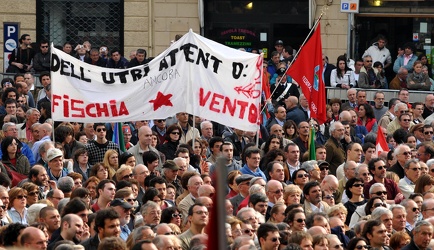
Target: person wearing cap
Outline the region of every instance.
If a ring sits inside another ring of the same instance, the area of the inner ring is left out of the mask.
[[[280,56],[280,60],[283,60],[284,59],[283,55],[284,51],[284,44],[282,40],[278,40],[275,42],[275,46],[274,46],[276,50],[279,54]]]
[[[47,151],[47,157],[46,155],[48,167],[47,175],[48,173],[49,178],[57,183],[60,178],[68,175],[68,170],[64,168],[63,167],[63,155],[62,151],[56,148],[52,148]]]
[[[238,195],[237,195],[233,197],[229,200],[234,208],[234,215],[236,215],[237,211],[237,209],[242,201],[248,196],[249,196],[249,191],[250,185],[249,187],[250,180],[254,178],[255,176],[248,174],[244,174],[240,176],[238,176],[235,180],[239,191]]]
[[[112,207],[119,214],[120,218],[119,217],[121,233],[120,234],[120,238],[121,238],[126,241],[131,231],[128,226],[129,221],[130,222],[132,210],[134,207],[129,203],[123,199],[119,198],[115,198],[114,200],[110,202],[110,207]]]
[[[135,145],[130,142],[132,136],[131,127],[128,125],[123,125],[122,128],[122,130],[124,137],[125,148],[128,150],[130,148],[134,146]]]
[[[178,190],[183,191],[183,189],[181,185],[179,178],[178,180],[179,166],[172,160],[167,160],[163,165],[163,178],[168,182],[166,183],[174,185],[178,193]]]
[[[320,161],[317,161],[319,169],[320,169],[320,182],[319,180],[320,184],[328,174],[329,172],[329,163],[323,160],[318,160]]]

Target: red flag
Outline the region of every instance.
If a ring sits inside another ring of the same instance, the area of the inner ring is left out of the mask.
[[[297,58],[287,72],[300,86],[304,95],[309,103],[310,113],[312,118],[316,118],[322,125],[326,120],[326,110],[325,87],[322,77],[323,70],[321,37],[320,26],[320,22],[318,25],[312,36],[300,50],[301,50]]]
[[[389,150],[389,148],[386,139],[383,134],[382,129],[380,126],[377,131],[376,145],[376,149],[377,155],[380,155],[381,152],[388,152]]]

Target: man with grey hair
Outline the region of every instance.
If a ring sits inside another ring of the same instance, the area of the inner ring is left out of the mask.
[[[201,132],[201,136],[200,138],[209,142],[209,141],[213,136],[213,125],[211,121],[206,121],[208,120],[201,122],[200,126]]]
[[[372,57],[369,55],[364,55],[363,59],[364,65],[361,69],[360,72],[359,76],[358,85],[360,88],[369,89],[378,89],[385,88],[386,83],[384,79],[377,77],[378,72],[377,69],[372,67],[373,63]]]
[[[362,221],[358,221],[354,226],[354,232],[356,236],[357,237],[362,237],[362,233],[364,225],[366,222],[366,220],[360,220]]]
[[[157,234],[157,235],[152,241],[158,249],[174,249],[175,245],[170,236],[168,235],[162,235]]]
[[[355,170],[357,166],[356,162],[352,160],[348,160],[348,161],[344,163],[343,167],[344,173],[344,177],[339,180],[339,185],[338,189],[341,196],[335,198],[335,200],[338,204],[340,202],[344,204],[349,200],[348,197],[345,192],[344,192],[347,181],[355,177]],[[346,151],[350,153],[350,150]]]
[[[143,218],[145,225],[151,226],[152,227],[156,225],[160,224],[161,216],[161,210],[160,206],[156,203],[152,201],[148,201],[141,207],[140,212]]]
[[[392,233],[394,229],[393,228],[393,214],[390,210],[385,207],[384,207],[381,206],[374,209],[371,215],[371,220],[378,220],[382,222],[385,226],[387,231],[390,233]]]
[[[169,227],[167,223],[161,223],[154,227],[153,231],[158,235],[171,235],[173,234],[173,230]]]
[[[404,250],[414,250],[412,249],[427,250],[431,248],[428,248],[428,247],[431,241],[433,234],[433,227],[429,222],[425,221],[421,221],[417,222],[413,231],[413,237],[410,243],[406,246],[401,249]]]
[[[305,170],[309,175],[310,177],[310,181],[315,181],[319,182],[321,178],[320,177],[320,169],[316,160],[312,160],[308,161],[305,161],[301,166],[301,168]]]
[[[395,204],[396,205],[391,205],[389,209],[392,211],[393,216],[392,223],[393,229],[397,232],[403,232],[410,233],[410,232],[406,230],[406,219],[407,213],[405,208],[404,206]]]
[[[398,183],[398,186],[405,198],[408,199],[411,194],[414,193],[415,183],[421,175],[421,167],[418,160],[416,159],[411,159],[407,161],[406,161],[404,165],[404,169],[405,175]]]
[[[244,207],[237,212],[236,217],[240,220],[244,222],[244,221],[250,223],[255,231],[256,231],[259,226],[259,224],[258,217],[256,212],[253,208],[249,207]]]
[[[434,177],[434,159],[431,159],[427,161],[426,164],[429,169],[428,170],[428,174]]]
[[[143,164],[137,164],[133,169],[132,174],[133,172],[133,178],[138,181],[139,185],[139,189],[137,197],[137,200],[141,201],[145,192],[145,190],[144,181],[149,174],[150,174],[148,168]],[[176,195],[180,195],[182,192],[179,194]]]
[[[354,161],[356,164],[357,168],[357,164],[361,162],[362,155],[363,151],[361,144],[354,142],[350,142],[346,147],[346,162],[350,161]],[[354,178],[355,176],[355,169],[352,170],[354,171],[349,172],[345,172],[344,167],[346,163],[345,162],[338,166],[336,173],[336,177],[340,180],[342,180],[345,176],[347,179]],[[350,174],[350,177],[346,176]],[[344,186],[346,182],[347,181],[345,181]]]
[[[407,199],[403,201],[399,204],[406,208],[406,214],[407,212],[406,221],[406,231],[407,229],[410,233],[412,231],[415,225],[418,220],[420,213],[419,207],[418,206],[414,200],[410,199]]]
[[[370,181],[371,181],[371,175],[369,174],[368,165],[366,164],[359,164],[356,169],[355,172],[356,177],[361,179],[366,183]]]
[[[40,161],[39,148],[42,143],[46,141],[51,141],[50,135],[51,137],[52,133],[52,127],[51,125],[47,123],[42,123],[44,124],[39,125],[39,127],[32,130],[34,132],[35,129],[39,131],[40,140],[36,141],[33,145],[32,148],[32,152],[34,156],[36,161]]]
[[[54,146],[54,142],[50,141],[44,141],[39,147],[38,152],[40,156],[40,160],[36,163],[43,166],[45,166],[48,162],[47,157],[47,153],[49,149],[55,148]]]
[[[17,126],[17,125],[11,122],[8,122],[3,124],[2,129],[4,136],[9,136],[17,138],[25,138],[25,136],[23,137],[19,137]],[[29,146],[25,143],[19,142],[22,144],[21,153],[27,157],[31,166],[33,166],[36,162],[32,152]],[[0,149],[0,159],[2,156],[2,152]]]
[[[405,103],[399,102],[401,103],[397,103],[394,108],[394,113],[395,117],[393,121],[390,122],[387,126],[387,130],[388,134],[393,134],[396,130],[400,128],[402,126],[399,124],[399,120],[398,118],[401,114],[408,113],[408,107],[406,103]],[[414,122],[410,122],[410,127],[414,126]]]
[[[345,151],[340,141],[344,136],[345,131],[344,127],[341,122],[338,121],[331,124],[329,129],[330,137],[325,144],[326,150],[326,160],[330,165],[329,169],[331,175],[336,175],[336,171],[339,165],[345,161]]]
[[[395,164],[388,169],[388,171],[392,171],[398,175],[400,179],[404,178],[405,174],[404,167],[406,162],[411,159],[412,156],[410,147],[404,144],[399,144],[395,149],[393,153],[393,155],[397,160]]]
[[[395,118],[395,113],[394,109],[396,104],[402,102],[397,98],[391,98],[389,101],[388,108],[389,108],[381,117],[378,121],[378,126],[387,129],[388,124]]]
[[[74,182],[73,178],[69,177],[70,176],[67,176],[59,178],[57,186],[58,186],[58,190],[59,188],[63,193],[65,198],[69,198],[70,197],[74,186]]]
[[[370,185],[369,194],[369,198],[381,197],[384,200],[388,199],[387,198],[387,191],[385,187],[382,183],[374,183],[371,187]],[[356,223],[358,222],[361,217],[366,216],[365,210],[366,204],[363,205],[359,206],[358,206],[353,214],[352,214],[350,223],[349,228],[353,228]],[[387,203],[386,206],[388,206]]]
[[[33,140],[33,135],[31,131],[31,127],[33,124],[38,122],[40,117],[40,112],[38,109],[34,108],[30,108],[26,113],[26,119],[24,123],[17,124],[18,131],[18,136],[15,137],[18,138],[27,138],[28,142]]]

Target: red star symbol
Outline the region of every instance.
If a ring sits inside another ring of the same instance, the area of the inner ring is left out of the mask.
[[[165,95],[159,91],[157,94],[156,98],[153,100],[148,101],[151,103],[153,103],[154,107],[154,111],[158,109],[163,106],[173,106],[173,105],[170,100],[170,99],[172,96],[172,94]]]

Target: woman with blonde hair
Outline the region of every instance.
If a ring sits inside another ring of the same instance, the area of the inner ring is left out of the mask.
[[[112,179],[118,169],[119,168],[118,161],[118,153],[116,150],[110,149],[108,150],[107,150],[104,156],[103,162],[104,166],[108,167],[109,171],[109,175]]]
[[[123,180],[129,181],[127,180],[133,179],[132,167],[131,169],[131,167],[124,164],[118,169],[117,168],[116,175],[116,181],[119,182]]]
[[[286,206],[288,206],[292,204],[300,204],[301,194],[302,196],[302,191],[299,186],[292,184],[288,185],[284,188],[283,198]]]
[[[315,235],[313,238],[312,245],[313,243],[313,250],[328,250],[328,246],[329,242],[328,243],[327,235],[322,234],[320,235]]]
[[[269,222],[275,224],[283,222],[285,218],[285,215],[286,205],[282,203],[278,202],[271,208],[270,213],[270,217],[268,221]]]

